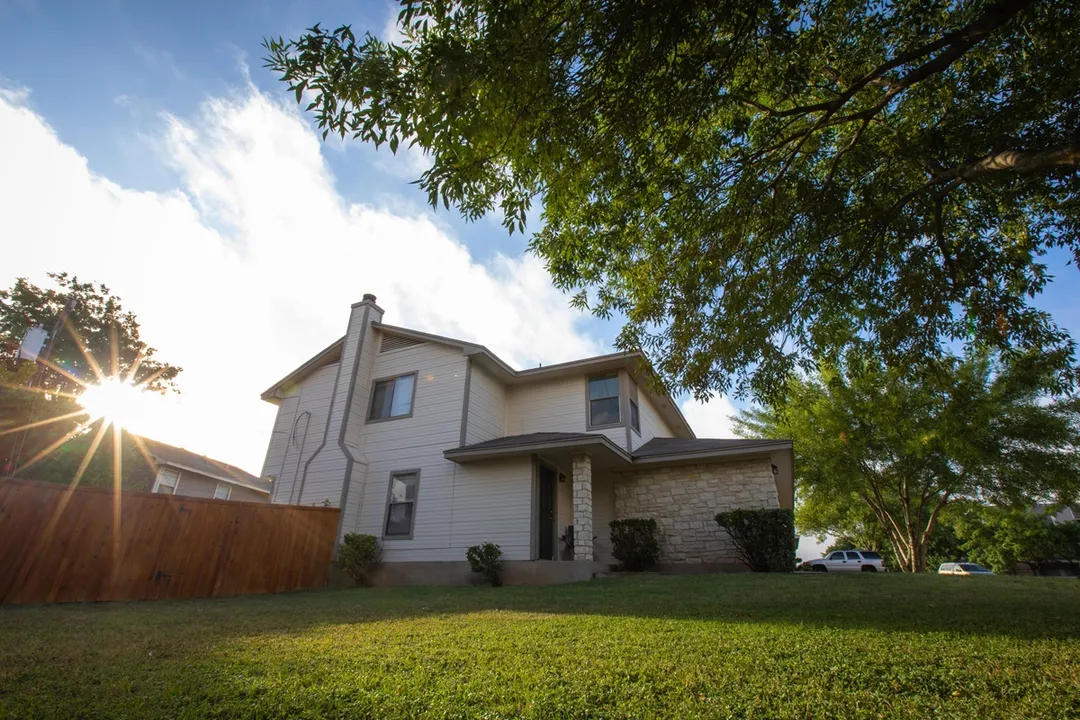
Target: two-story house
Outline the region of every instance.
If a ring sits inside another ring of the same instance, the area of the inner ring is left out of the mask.
[[[508,562],[508,581],[545,582],[586,578],[613,562],[608,523],[617,518],[652,517],[662,529],[662,564],[690,569],[728,569],[738,564],[729,540],[713,519],[717,512],[735,507],[793,507],[791,441],[697,439],[672,398],[653,389],[643,357],[637,353],[619,353],[525,370],[513,369],[482,345],[387,325],[373,295],[366,295],[351,311],[345,335],[266,390],[262,397],[279,408],[262,475],[273,479],[272,503],[336,506],[341,509],[339,537],[354,532],[376,535],[383,542],[383,577],[389,582],[467,582],[466,548],[489,540],[500,545]]]

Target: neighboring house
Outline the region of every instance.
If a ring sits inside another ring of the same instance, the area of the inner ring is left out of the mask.
[[[151,492],[226,500],[257,502],[270,502],[271,482],[256,477],[234,466],[165,443],[143,438],[143,444],[156,465],[156,474]]]
[[[422,571],[425,578],[456,579],[468,547],[483,542],[499,543],[507,561],[553,560],[550,579],[582,577],[613,562],[608,523],[615,518],[652,517],[662,526],[662,564],[714,568],[738,566],[730,540],[713,521],[716,512],[736,507],[793,507],[793,458],[791,441],[696,439],[673,399],[651,388],[647,366],[639,353],[620,353],[517,371],[481,345],[388,325],[372,294],[353,306],[345,335],[265,391],[261,397],[279,407],[262,474],[273,479],[272,502],[341,507],[340,535],[357,532],[376,535],[383,545],[383,564],[409,581]],[[442,569],[431,563],[457,563]]]
[[[1033,512],[1038,515],[1046,515],[1052,508],[1055,512],[1048,517],[1052,523],[1057,524],[1080,521],[1080,513],[1071,507],[1067,506],[1050,505],[1043,503],[1036,503],[1033,508]]]

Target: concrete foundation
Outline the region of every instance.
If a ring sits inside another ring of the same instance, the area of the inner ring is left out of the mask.
[[[381,563],[371,574],[371,584],[376,587],[430,586],[462,586],[485,585],[486,581],[478,574],[472,572],[467,562],[402,562],[398,563]],[[545,586],[590,580],[609,569],[607,565],[594,562],[536,560],[538,561],[509,561],[504,563],[502,574],[504,586]],[[328,578],[328,587],[335,588],[354,587],[353,580],[333,562]]]

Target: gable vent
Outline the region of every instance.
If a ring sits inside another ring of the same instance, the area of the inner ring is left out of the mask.
[[[423,341],[401,335],[383,334],[380,347],[380,353],[385,353],[403,349],[423,344]]]

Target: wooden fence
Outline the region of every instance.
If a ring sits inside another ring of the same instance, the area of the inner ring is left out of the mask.
[[[325,586],[340,514],[337,509],[229,501],[124,491],[116,497],[111,489],[79,488],[71,491],[64,485],[18,480],[0,480],[0,604],[209,597],[268,593]]]

